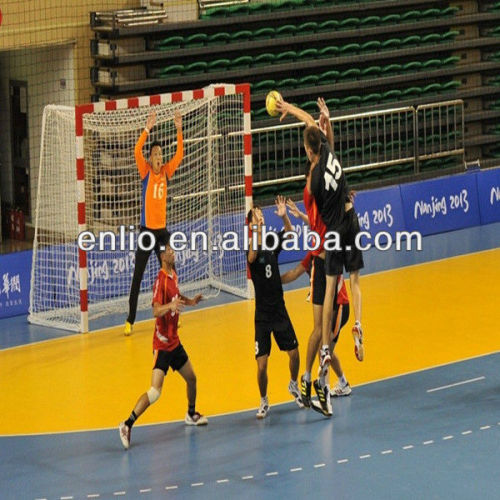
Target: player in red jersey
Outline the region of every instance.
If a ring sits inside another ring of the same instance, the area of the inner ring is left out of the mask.
[[[157,401],[160,396],[165,375],[170,367],[184,378],[187,384],[188,410],[184,420],[187,425],[204,425],[208,423],[207,418],[195,410],[196,392],[196,375],[178,336],[178,326],[179,314],[185,305],[193,306],[199,303],[202,298],[201,294],[189,299],[179,293],[178,280],[174,267],[175,258],[173,250],[168,244],[160,255],[162,266],[153,288],[153,314],[156,319],[153,341],[154,358],[151,388],[140,396],[129,418],[119,426],[120,438],[125,449],[129,449],[131,429],[138,417],[152,404]]]

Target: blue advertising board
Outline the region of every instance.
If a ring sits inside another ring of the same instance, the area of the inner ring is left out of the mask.
[[[500,168],[490,169],[492,170],[483,171],[477,174],[477,184],[479,204],[481,224],[486,224],[500,221]]]
[[[27,313],[29,306],[29,298],[31,271],[32,251],[23,251],[0,256],[0,318],[8,317]]]
[[[422,182],[417,182],[400,186],[405,222],[407,231],[419,231],[423,236],[443,232],[460,229],[480,224],[479,207],[478,201],[476,176],[473,172]]]

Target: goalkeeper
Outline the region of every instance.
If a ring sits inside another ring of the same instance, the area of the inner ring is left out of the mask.
[[[153,235],[155,239],[154,249],[161,266],[160,252],[169,242],[170,234],[166,228],[167,183],[179,166],[183,158],[183,147],[182,118],[180,112],[176,111],[174,115],[174,122],[177,132],[177,146],[175,155],[167,162],[163,164],[162,147],[159,142],[153,142],[150,147],[149,154],[149,163],[145,160],[142,150],[148,136],[156,122],[156,112],[153,111],[147,118],[146,125],[137,142],[134,150],[136,163],[142,183],[140,232],[147,231]],[[136,251],[134,272],[129,297],[129,313],[125,325],[124,332],[126,336],[131,335],[136,316],[137,305],[141,282],[148,260],[152,250],[146,250],[138,246]],[[147,236],[143,238],[143,246],[147,248],[150,242]]]

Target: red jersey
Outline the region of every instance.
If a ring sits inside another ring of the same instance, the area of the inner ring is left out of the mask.
[[[173,351],[180,343],[178,335],[178,324],[179,312],[168,311],[164,316],[158,317],[156,319],[153,341],[153,350]],[[153,292],[153,297],[152,304],[157,303],[161,305],[167,304],[179,296],[178,281],[177,274],[173,270],[170,276],[164,269],[160,269],[160,271],[154,285]]]
[[[345,281],[342,275],[339,275],[337,282],[337,289],[336,298],[337,296],[336,304],[343,305],[349,304],[349,300],[345,284]],[[301,264],[309,275],[312,267],[313,251],[309,251],[301,262]]]
[[[317,250],[312,251],[313,255],[317,256],[323,251],[324,239],[326,231],[326,227],[324,223],[318,210],[316,202],[313,195],[309,193],[306,186],[304,189],[303,197],[304,205],[309,221],[309,225],[310,229],[316,232],[320,235],[321,239],[321,243]]]

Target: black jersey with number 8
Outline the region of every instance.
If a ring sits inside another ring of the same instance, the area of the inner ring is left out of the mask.
[[[255,293],[256,309],[255,313],[256,319],[260,318],[264,319],[275,313],[284,306],[284,300],[283,291],[278,263],[278,256],[282,248],[283,235],[283,231],[279,233],[279,242],[278,247],[274,250],[268,250],[258,249],[256,259],[249,266],[252,280],[254,285]],[[270,245],[272,240],[267,239]]]

